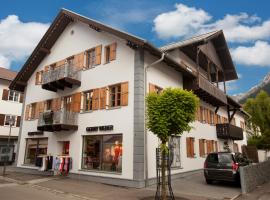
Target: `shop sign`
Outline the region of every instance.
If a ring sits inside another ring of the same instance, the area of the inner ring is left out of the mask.
[[[86,130],[88,132],[105,131],[109,131],[113,130],[113,125],[104,125],[106,126],[101,126],[87,127]]]

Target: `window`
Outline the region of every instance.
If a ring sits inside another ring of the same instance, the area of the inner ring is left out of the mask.
[[[29,114],[28,118],[33,119],[35,119],[36,115],[36,103],[31,103],[33,104],[30,104],[29,110]]]
[[[26,147],[25,158],[24,162],[25,164],[29,164],[34,165],[36,162],[37,157],[41,155],[46,155],[47,153],[48,143],[48,139],[46,138],[37,138],[33,139],[26,139]]]
[[[16,126],[16,116],[12,115],[5,115],[5,120],[4,124],[5,126],[9,126],[10,124],[10,120],[14,121],[13,122],[13,126]]]
[[[213,125],[214,125],[214,112],[212,111],[210,111],[210,124]]]
[[[205,108],[201,106],[200,109],[200,116],[201,122],[206,123],[207,113],[207,112],[206,108]]]
[[[89,111],[93,110],[93,90],[89,90],[91,91],[84,92],[84,101],[85,99],[84,104],[84,111]]]
[[[111,86],[109,87],[110,101],[110,107],[114,107],[121,106],[121,84],[116,84],[118,85]]]
[[[106,46],[105,47],[105,63],[110,63],[108,62],[112,61],[116,59],[116,43],[113,43],[113,44]]]
[[[169,139],[169,147],[171,155],[170,154],[171,158],[171,166],[172,168],[176,168],[181,167],[181,163],[180,148],[180,141],[181,137],[179,136],[171,136]]]
[[[9,93],[8,100],[11,101],[19,102],[20,98],[19,100],[20,93],[16,91],[10,90],[9,89]]]
[[[83,139],[83,150],[82,167],[83,169],[96,170],[115,172],[122,172],[122,158],[123,154],[122,141],[122,134],[115,134],[111,135],[106,135],[84,136]]]
[[[163,90],[164,89],[154,84],[149,83],[149,92],[152,93],[160,94]]]
[[[188,137],[186,139],[187,156],[187,157],[192,158],[196,157],[195,156],[194,145],[194,138]]]
[[[91,49],[86,52],[87,58],[86,64],[86,68],[93,68],[91,67],[95,66],[96,62],[96,52],[94,47],[93,49]]]
[[[199,139],[199,145],[200,157],[205,157],[206,153],[205,149],[206,147],[206,140],[204,139]]]
[[[45,111],[53,110],[52,109],[52,100],[47,100],[45,103]]]

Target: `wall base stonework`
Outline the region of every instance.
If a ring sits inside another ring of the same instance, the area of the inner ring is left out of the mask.
[[[270,161],[267,161],[260,163],[246,166],[242,167],[240,167],[240,175],[241,183],[242,193],[245,194],[252,191],[253,190],[258,186],[265,183],[270,181]]]

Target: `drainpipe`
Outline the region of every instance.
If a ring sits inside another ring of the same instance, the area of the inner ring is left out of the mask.
[[[146,118],[146,103],[145,99],[147,95],[147,69],[163,61],[165,56],[165,52],[164,54],[163,52],[161,58],[150,64],[144,67],[144,81],[145,85],[144,88],[144,106],[145,110],[144,121],[145,121],[144,126],[144,134],[145,138],[144,143],[145,161],[145,186],[146,188],[149,184],[148,171],[148,163],[147,146],[148,144],[147,139],[147,135]]]

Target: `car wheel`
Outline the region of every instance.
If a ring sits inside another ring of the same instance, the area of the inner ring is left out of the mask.
[[[213,181],[208,179],[206,179],[206,183],[208,184],[212,184]]]

